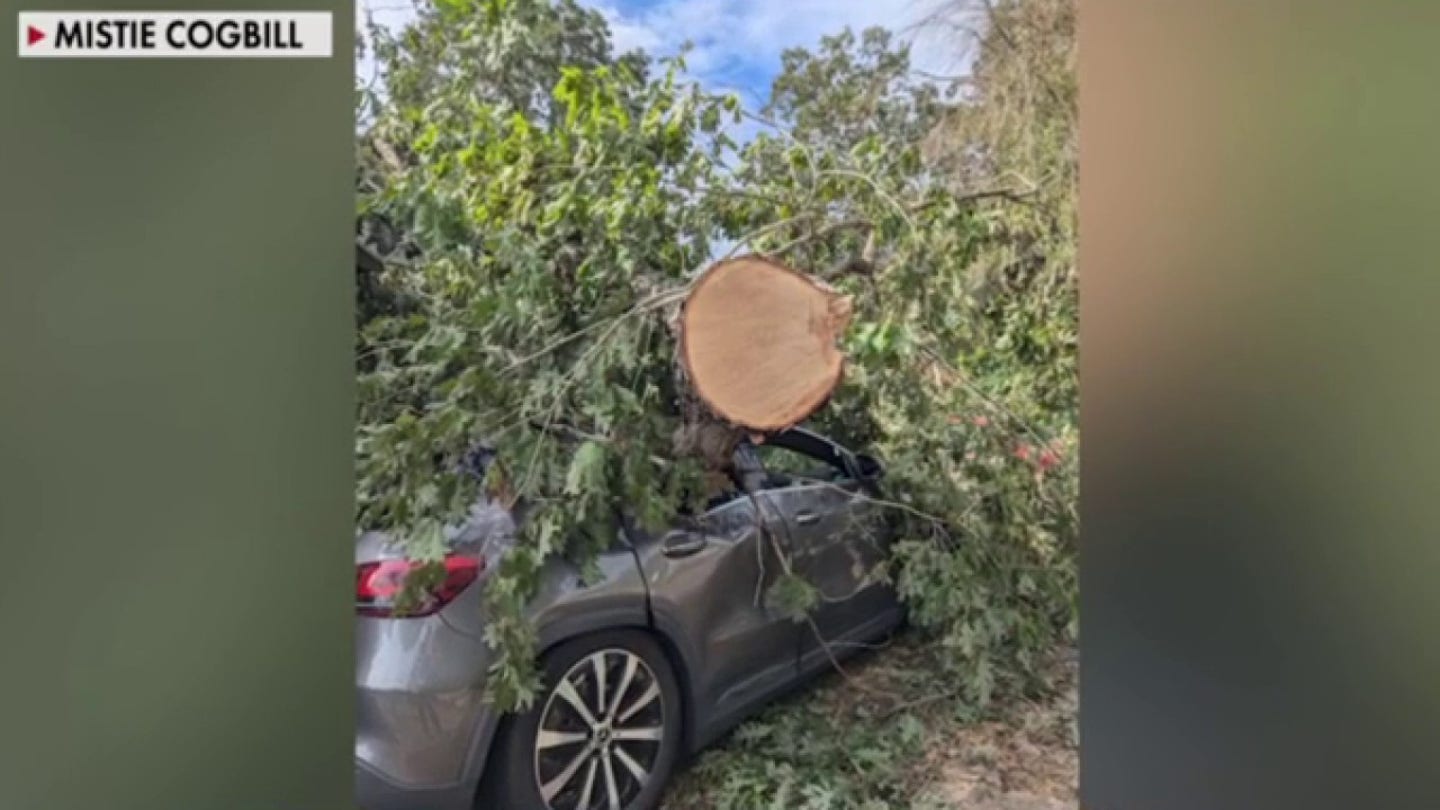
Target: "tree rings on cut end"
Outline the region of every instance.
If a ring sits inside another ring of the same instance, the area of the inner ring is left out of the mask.
[[[840,381],[845,360],[836,343],[851,319],[851,301],[820,281],[763,257],[747,256],[718,263],[707,270],[688,295],[680,317],[682,362],[693,390],[717,416],[755,431],[775,431],[797,424],[823,405]]]

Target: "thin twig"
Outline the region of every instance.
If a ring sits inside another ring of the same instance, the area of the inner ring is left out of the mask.
[[[545,418],[545,425],[553,423],[558,416],[566,394],[573,383],[578,378],[582,368],[599,349],[604,346],[606,341],[630,316],[642,311],[640,307],[636,306],[609,321],[609,326],[585,352],[576,361],[561,379]],[[542,443],[537,439],[521,483],[516,492],[523,495],[527,491],[536,467]]]
[[[727,260],[734,257],[743,245],[753,250],[752,242],[756,239],[782,227],[816,217],[817,213],[809,210],[769,223],[739,237],[729,251],[722,257],[722,261]]]
[[[881,713],[877,719],[881,721],[887,720],[903,711],[920,707],[928,704],[953,698],[962,693],[962,688],[952,688],[898,704]]]
[[[877,195],[895,208],[913,231],[916,227],[915,223],[906,207],[884,190],[874,178],[862,172],[848,169],[831,169],[818,172],[822,176],[845,176],[863,180],[873,188]]]
[[[811,174],[810,194],[807,202],[813,202],[818,195],[819,179],[819,170],[813,154],[808,145],[799,140],[789,129],[768,118],[742,109],[740,113],[744,117],[773,129],[777,131],[798,148],[806,154],[806,164]],[[791,167],[792,177],[799,186],[799,178],[794,175],[793,165]]]
[[[687,293],[687,289],[681,289],[663,291],[637,303],[627,310],[609,319],[598,320],[578,330],[559,338],[542,348],[511,362],[501,373],[507,373],[555,351],[564,346],[600,328],[626,319],[634,315],[654,310],[683,299]]]

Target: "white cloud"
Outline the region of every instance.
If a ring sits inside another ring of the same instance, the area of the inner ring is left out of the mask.
[[[641,47],[655,55],[674,54],[687,39],[696,45],[686,60],[691,72],[708,84],[742,81],[769,81],[779,70],[781,52],[794,46],[813,48],[822,36],[835,33],[847,26],[856,31],[880,24],[889,28],[911,43],[914,67],[933,74],[954,75],[967,69],[963,43],[957,42],[953,31],[916,26],[938,7],[939,0],[667,0],[642,8],[629,7],[623,0],[581,0],[602,13],[615,31],[619,48]],[[746,87],[763,94],[768,87]]]
[[[957,30],[940,26],[917,26],[945,0],[661,0],[638,8],[632,0],[579,0],[604,15],[619,52],[640,48],[655,56],[674,55],[687,40],[695,45],[686,60],[690,72],[712,91],[737,91],[747,108],[760,108],[768,95],[769,83],[779,71],[781,52],[792,47],[814,48],[822,36],[835,33],[847,26],[857,32],[871,26],[884,25],[912,44],[912,64],[917,70],[939,75],[955,75],[968,71],[968,54]],[[362,32],[366,12],[390,30],[398,30],[416,17],[409,0],[357,0],[357,34]],[[363,82],[375,73],[373,60],[365,56],[357,65],[357,73]]]
[[[594,5],[595,9],[600,12],[605,19],[612,33],[612,41],[617,52],[622,53],[638,49],[653,53],[664,46],[663,38],[658,32],[641,23],[624,18],[613,8],[601,5]]]

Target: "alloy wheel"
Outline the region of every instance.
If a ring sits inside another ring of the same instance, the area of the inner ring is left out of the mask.
[[[643,659],[628,650],[613,648],[597,651],[576,662],[552,690],[542,710],[535,740],[534,771],[537,785],[548,810],[623,810],[644,788],[650,777],[664,737],[664,704],[658,679]]]

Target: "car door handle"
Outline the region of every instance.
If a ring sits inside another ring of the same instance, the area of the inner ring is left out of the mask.
[[[707,544],[706,538],[702,535],[677,532],[666,536],[662,541],[661,546],[662,553],[668,558],[681,558],[693,555],[704,549]]]
[[[813,512],[807,511],[803,511],[796,514],[795,519],[797,524],[802,525],[812,525],[818,523],[819,519],[819,515]]]

